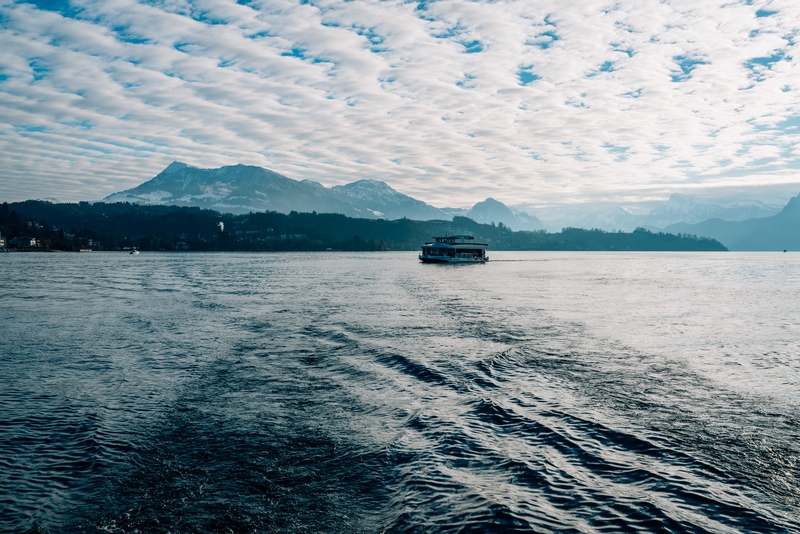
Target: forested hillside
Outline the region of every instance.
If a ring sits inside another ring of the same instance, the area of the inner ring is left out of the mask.
[[[193,207],[149,206],[125,203],[108,204],[98,203],[57,204],[43,201],[26,201],[21,203],[3,204],[0,214],[0,230],[7,239],[25,237],[37,239],[40,250],[77,250],[83,248],[98,250],[122,250],[134,247],[144,250],[179,250],[202,251],[218,250],[263,251],[298,250],[417,250],[422,242],[446,233],[473,235],[477,241],[488,243],[491,250],[683,250],[726,250],[719,242],[709,239],[650,232],[641,229],[628,233],[595,230],[567,229],[559,233],[531,232],[514,232],[504,225],[481,224],[464,217],[455,217],[453,221],[435,220],[431,221],[360,219],[337,214],[263,212],[239,215],[225,214]]]

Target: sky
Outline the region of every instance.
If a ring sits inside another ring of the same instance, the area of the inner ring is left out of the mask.
[[[46,198],[70,201],[99,199],[149,180],[174,160],[205,168],[242,163],[265,167],[295,179],[311,179],[330,187],[362,179],[381,179],[397,190],[437,206],[467,207],[490,196],[508,204],[537,207],[588,202],[612,202],[634,205],[666,199],[671,193],[702,194],[731,191],[746,195],[769,189],[800,193],[800,53],[800,4],[795,0],[752,1],[652,0],[467,1],[213,0],[39,0],[31,3],[0,0],[0,201]]]

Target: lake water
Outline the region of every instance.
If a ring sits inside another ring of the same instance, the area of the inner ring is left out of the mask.
[[[445,266],[419,264],[414,253],[182,254],[9,254],[0,256],[0,530],[10,532],[478,532],[542,531],[800,532],[800,254],[669,253],[492,253],[487,265]]]

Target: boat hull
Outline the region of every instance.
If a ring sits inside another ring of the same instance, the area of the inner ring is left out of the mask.
[[[458,258],[442,256],[429,256],[419,255],[420,261],[424,263],[454,264],[482,264],[488,261],[488,257],[470,258]]]

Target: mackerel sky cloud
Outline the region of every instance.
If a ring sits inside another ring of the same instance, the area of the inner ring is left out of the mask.
[[[210,0],[186,1],[62,0],[28,3],[0,0],[0,200],[54,197],[64,201],[95,199],[143,183],[176,159],[201,168],[240,163],[261,165],[296,179],[313,179],[329,186],[366,178],[381,179],[400,191],[439,206],[468,206],[490,195],[511,205],[541,206],[584,201],[640,202],[666,198],[669,193],[800,184],[800,74],[796,42],[800,39],[800,5],[794,0],[750,1],[468,1]]]

